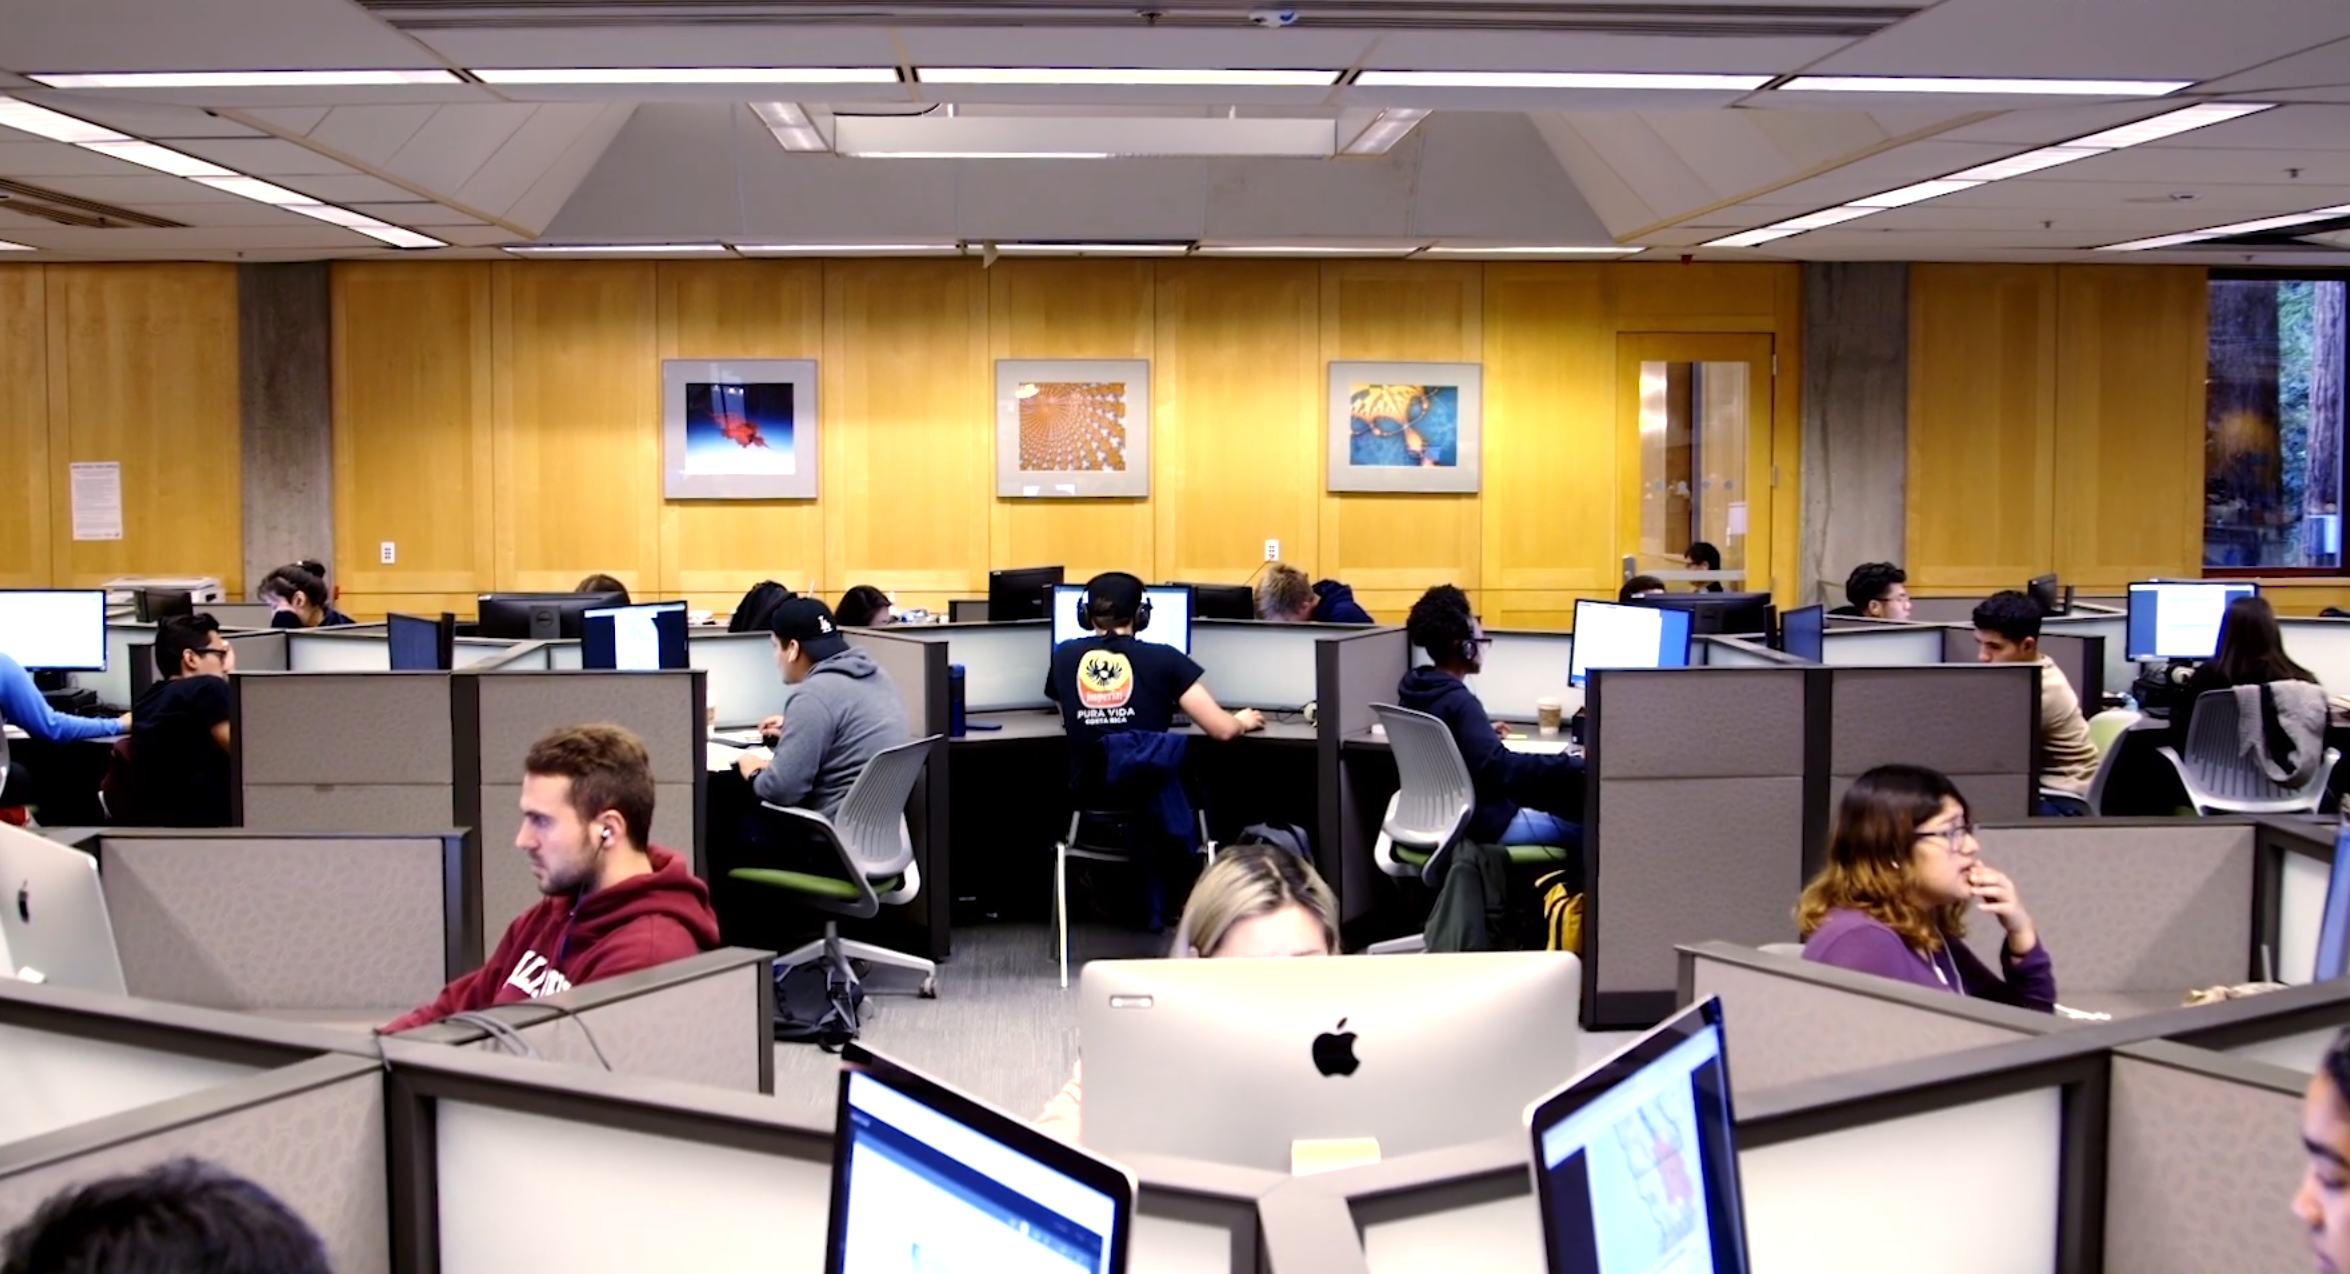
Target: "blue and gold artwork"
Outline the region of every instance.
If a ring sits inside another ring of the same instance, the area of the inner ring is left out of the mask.
[[[1350,463],[1356,466],[1378,467],[1451,468],[1459,462],[1458,386],[1370,384],[1353,386],[1350,397]]]

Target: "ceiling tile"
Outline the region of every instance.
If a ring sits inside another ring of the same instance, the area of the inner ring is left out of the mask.
[[[431,202],[400,202],[396,203],[354,203],[345,205],[353,210],[397,225],[417,227],[485,226],[481,220]],[[508,234],[501,229],[500,235]]]
[[[351,172],[345,165],[300,145],[275,138],[197,140],[178,143],[177,148],[248,175],[270,178],[310,175],[342,175]]]
[[[2333,0],[2063,0],[1946,0],[1805,70],[1820,75],[1920,75],[2079,78],[2216,78],[2350,35],[2350,5]]]
[[[7,0],[8,21],[0,24],[0,64],[22,72],[79,72],[338,67],[343,68],[408,68],[427,64],[414,42],[345,0]]]
[[[291,179],[284,183],[326,202],[347,203],[358,201],[406,201],[418,198],[415,193],[376,177],[361,174],[307,176]]]
[[[29,180],[51,176],[81,175],[86,176],[117,176],[132,172],[147,171],[108,156],[66,144],[28,139],[0,141],[0,175]],[[15,138],[25,135],[0,131],[0,136]]]

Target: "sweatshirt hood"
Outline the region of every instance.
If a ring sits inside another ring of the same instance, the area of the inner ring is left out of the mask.
[[[1326,579],[1312,584],[1312,590],[1325,605],[1355,605],[1355,597],[1351,586],[1339,581]]]
[[[1470,691],[1461,679],[1431,666],[1413,667],[1399,684],[1399,706],[1436,715],[1439,706],[1452,697],[1471,695]]]
[[[718,945],[719,936],[706,882],[692,874],[684,857],[656,845],[647,851],[655,870],[595,891],[579,902],[570,917],[574,947],[592,946],[595,941],[636,919],[658,915],[671,917],[690,932],[705,951]]]
[[[861,680],[872,677],[879,669],[869,654],[864,648],[852,646],[847,649],[816,664],[809,673],[809,680],[826,675],[837,675]]]

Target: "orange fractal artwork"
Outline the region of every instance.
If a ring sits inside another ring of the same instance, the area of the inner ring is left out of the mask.
[[[1123,472],[1126,468],[1126,386],[1122,383],[1080,382],[1038,382],[1019,385],[1019,468],[1024,471],[1065,472]]]

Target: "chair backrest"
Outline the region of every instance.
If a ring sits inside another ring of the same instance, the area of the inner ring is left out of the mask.
[[[840,844],[867,879],[881,879],[903,873],[913,861],[913,850],[904,820],[904,810],[938,735],[932,735],[884,750],[869,759],[831,820]]]
[[[2192,770],[2199,785],[2212,796],[2230,800],[2264,801],[2292,799],[2299,794],[2296,789],[2279,785],[2270,779],[2256,758],[2244,745],[2239,711],[2233,688],[2201,693],[2193,706],[2186,748],[2181,758]]]
[[[1444,849],[1461,834],[1475,807],[1474,786],[1464,760],[1446,725],[1435,716],[1387,704],[1372,705],[1383,726],[1398,770],[1399,788],[1393,812],[1384,829],[1389,836],[1429,851]]]

